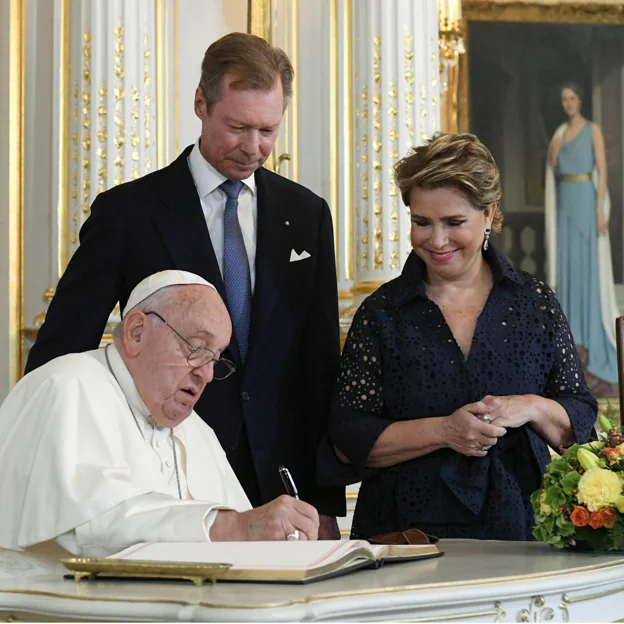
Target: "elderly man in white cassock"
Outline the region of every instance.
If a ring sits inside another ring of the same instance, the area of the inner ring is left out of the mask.
[[[212,285],[194,274],[169,270],[147,277],[132,291],[112,343],[104,349],[59,357],[24,377],[9,394],[0,410],[0,547],[16,549],[44,544],[64,554],[58,546],[76,555],[105,556],[138,542],[183,541],[317,539],[318,515],[313,506],[286,495],[253,510],[212,429],[192,410],[206,384],[227,377],[234,369],[234,364],[219,357],[231,338],[231,324],[225,305]]]

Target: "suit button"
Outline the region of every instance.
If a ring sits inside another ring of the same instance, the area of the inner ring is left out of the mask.
[[[248,401],[250,400],[250,396],[248,392],[247,391],[243,391],[241,396],[243,401]]]

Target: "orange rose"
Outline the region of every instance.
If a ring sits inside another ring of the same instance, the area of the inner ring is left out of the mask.
[[[589,525],[594,529],[598,529],[603,527],[604,523],[603,518],[601,513],[602,509],[595,512],[590,512]]]
[[[570,519],[575,526],[579,527],[583,527],[590,523],[590,514],[588,510],[583,506],[575,505],[573,510],[570,516]]]
[[[610,529],[615,525],[617,519],[617,515],[611,508],[605,507],[596,512],[601,516],[602,523],[605,528]]]
[[[620,447],[606,447],[604,450],[606,456],[608,460],[610,465],[615,463],[621,458],[622,454]]]

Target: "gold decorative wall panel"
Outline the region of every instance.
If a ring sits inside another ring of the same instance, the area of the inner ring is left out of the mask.
[[[9,378],[10,385],[15,384],[20,377],[23,370],[22,353],[23,301],[23,230],[24,182],[24,114],[25,0],[10,0],[9,13],[10,17],[9,32],[9,192],[8,254],[9,266],[8,284],[9,334],[8,338]]]

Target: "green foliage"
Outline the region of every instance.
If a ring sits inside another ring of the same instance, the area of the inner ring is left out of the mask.
[[[606,433],[616,427],[615,423],[605,413],[601,413],[598,417],[598,423],[603,432]]]
[[[578,471],[574,470],[564,475],[561,481],[561,486],[563,490],[568,497],[572,497],[575,490],[577,489],[579,480],[580,480],[581,476]]]
[[[561,514],[556,517],[555,524],[558,530],[559,534],[563,537],[568,537],[572,536],[575,532],[576,528],[572,522]]]
[[[613,428],[615,429],[619,428],[615,425],[619,424],[620,416],[619,409],[615,406],[607,399],[606,406],[602,409],[600,409],[600,414],[605,416],[607,418],[614,424]]]
[[[596,443],[598,447],[574,444],[560,456],[556,456],[546,468],[542,488],[531,494],[531,502],[535,516],[533,534],[537,540],[558,548],[570,548],[589,551],[606,552],[617,550],[624,546],[624,516],[614,507],[609,508],[617,515],[616,525],[610,529],[606,528],[594,529],[589,525],[582,527],[575,526],[570,517],[576,506],[585,507],[578,502],[578,485],[585,471],[578,458],[578,453],[581,448],[596,457],[606,469],[616,471],[624,470],[624,457],[609,467],[601,444]],[[586,453],[582,460],[587,464],[588,457]],[[607,435],[601,434],[601,439],[606,441]],[[603,420],[603,426],[612,426]]]
[[[546,493],[545,504],[551,507],[558,507],[566,503],[567,499],[564,491],[560,484],[552,484],[547,488]]]

